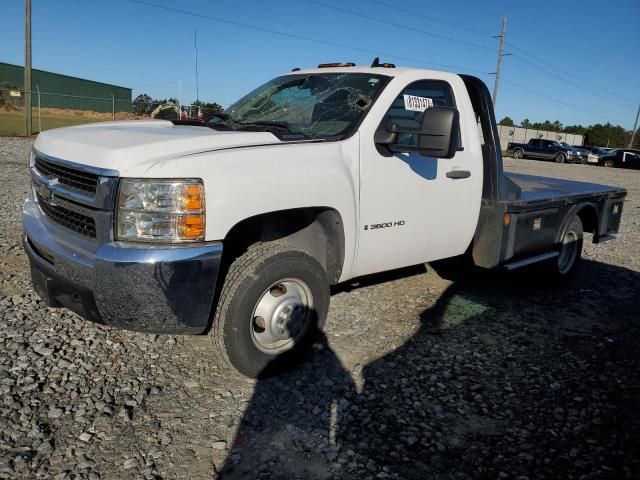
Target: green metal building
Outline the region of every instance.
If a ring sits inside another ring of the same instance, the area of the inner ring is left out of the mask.
[[[57,108],[103,112],[131,112],[132,90],[128,88],[59,74],[40,70],[32,69],[32,106],[37,107],[39,101],[42,108]],[[0,62],[0,103],[3,99],[5,103],[24,104],[24,67]]]

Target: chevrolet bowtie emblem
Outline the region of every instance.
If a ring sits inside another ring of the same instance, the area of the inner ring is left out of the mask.
[[[54,200],[54,196],[51,188],[58,184],[59,182],[58,178],[54,177],[50,178],[46,178],[45,181],[47,183],[36,183],[35,188],[37,192],[44,200],[53,205],[55,205],[53,201]]]

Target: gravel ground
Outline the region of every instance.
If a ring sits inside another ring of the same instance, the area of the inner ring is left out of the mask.
[[[193,478],[363,479],[367,478],[438,479],[492,478],[537,479],[640,478],[640,374],[638,313],[640,285],[640,172],[529,161],[505,161],[509,170],[625,186],[629,193],[618,240],[600,245],[585,244],[584,260],[575,279],[567,286],[553,288],[515,276],[492,274],[454,285],[430,270],[413,269],[344,286],[334,291],[326,332],[304,365],[280,377],[253,382],[212,362],[207,338],[143,335],[93,325],[66,310],[45,308],[29,285],[28,263],[20,245],[20,206],[29,189],[25,161],[31,142],[3,137],[0,141],[0,342],[0,478]]]

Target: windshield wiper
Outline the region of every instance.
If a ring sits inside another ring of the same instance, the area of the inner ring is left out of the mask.
[[[278,129],[292,135],[306,139],[310,138],[308,135],[292,129],[288,122],[282,121],[259,121],[241,122],[235,119],[225,112],[217,112],[210,115],[214,118],[218,118],[223,121],[219,123],[213,123],[209,120],[205,125],[211,128],[224,127],[233,130],[249,127],[260,128],[269,131],[270,128]]]
[[[290,126],[287,122],[281,121],[253,121],[249,122],[235,122],[239,125],[244,126],[256,126],[275,127],[280,128],[289,132],[294,133],[298,133],[292,131]]]
[[[263,121],[241,122],[234,122],[241,127],[261,127],[267,129],[272,128],[276,128],[284,131],[291,134],[300,136],[304,138],[309,138],[308,136],[302,133],[292,129],[288,122],[282,121]]]

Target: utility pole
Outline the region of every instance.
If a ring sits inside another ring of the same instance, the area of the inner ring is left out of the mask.
[[[194,29],[194,40],[195,60],[195,64],[196,96],[196,101],[200,100],[199,99],[199,89],[198,68],[198,56],[197,35],[197,31],[198,30]]]
[[[640,116],[640,106],[639,104],[638,110],[635,121],[630,142],[628,148],[632,148],[635,139],[635,135],[637,130],[638,120]]]
[[[31,86],[31,0],[25,0],[25,57],[24,80],[25,102],[25,135],[29,137],[32,133],[32,109]]]
[[[502,61],[504,55],[503,53],[507,23],[507,15],[503,15],[502,28],[501,34],[494,38],[500,38],[500,42],[498,55],[497,66],[495,74],[495,79],[493,95],[493,103],[494,109],[496,104],[498,90],[501,71]]]

